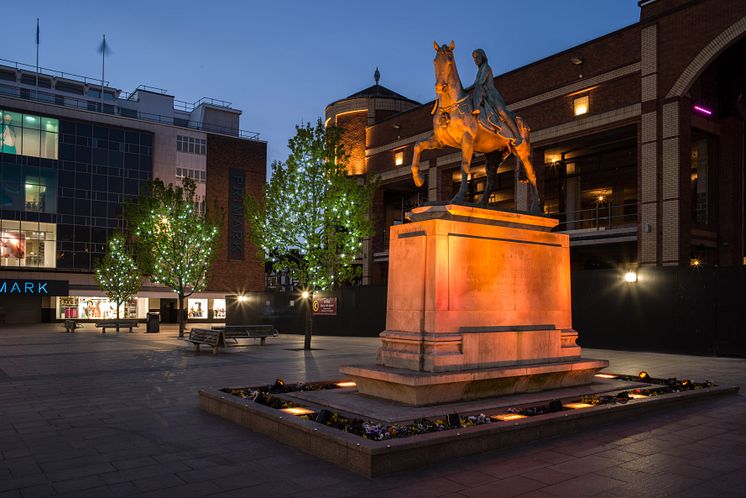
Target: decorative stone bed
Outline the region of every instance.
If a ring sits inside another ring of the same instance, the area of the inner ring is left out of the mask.
[[[406,407],[357,394],[353,383],[342,381],[313,382],[287,385],[280,379],[271,385],[243,388],[203,389],[199,391],[200,407],[204,410],[239,424],[367,477],[373,477],[516,444],[573,432],[647,412],[713,396],[738,392],[738,388],[673,379],[653,379],[643,371],[639,376],[599,374],[591,386],[426,407]]]

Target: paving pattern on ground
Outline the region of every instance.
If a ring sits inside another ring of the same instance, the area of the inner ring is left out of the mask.
[[[339,365],[371,362],[377,346],[376,338],[316,337],[313,352],[292,350],[302,346],[301,336],[283,335],[266,343],[233,348],[214,356],[208,352],[196,354],[167,326],[158,334],[126,333],[102,335],[91,329],[66,335],[59,326],[0,327],[0,496],[265,496],[475,496],[743,496],[746,492],[746,397],[742,394],[575,434],[457,460],[406,473],[369,480],[198,410],[196,391],[200,387],[247,386],[272,382],[275,377],[298,381],[338,378]],[[636,373],[643,369],[658,377],[675,376],[733,384],[746,388],[746,360],[586,349],[584,356],[610,359],[613,372]]]

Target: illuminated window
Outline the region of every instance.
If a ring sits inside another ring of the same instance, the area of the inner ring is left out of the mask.
[[[404,155],[403,151],[401,152],[399,152],[395,153],[395,161],[394,161],[396,166],[400,166],[403,164],[404,160]]]
[[[53,159],[58,159],[58,133],[59,123],[56,119],[20,113],[4,110],[0,110],[0,152],[10,154]]]
[[[583,95],[585,96],[576,97],[573,102],[574,112],[574,116],[579,116],[585,114],[589,111],[589,95]]]

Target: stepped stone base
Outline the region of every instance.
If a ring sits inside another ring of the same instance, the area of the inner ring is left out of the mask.
[[[445,372],[420,372],[381,366],[342,366],[339,371],[356,381],[358,393],[413,406],[419,406],[485,398],[519,393],[532,392],[591,384],[594,374],[610,364],[605,360],[579,359],[577,360],[549,363],[530,364],[497,368],[485,368]]]

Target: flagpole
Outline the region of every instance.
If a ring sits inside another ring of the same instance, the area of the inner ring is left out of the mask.
[[[39,100],[39,55],[40,33],[39,18],[37,18],[36,41],[36,100]]]
[[[106,44],[105,33],[103,36],[102,48],[103,46],[102,53],[102,73],[101,96],[101,105],[102,103],[101,111],[103,114],[104,110],[104,84],[105,66]]]

